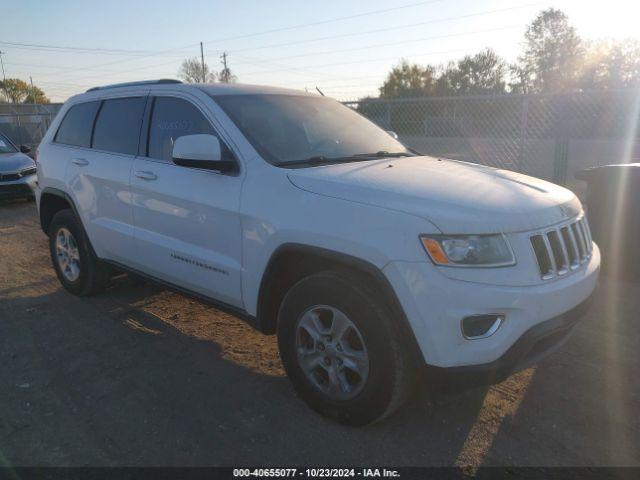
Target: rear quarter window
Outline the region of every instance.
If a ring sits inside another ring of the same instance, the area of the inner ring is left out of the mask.
[[[137,154],[141,125],[146,101],[145,97],[129,97],[105,100],[99,111],[94,130],[92,147],[96,149],[118,153],[133,155]]]
[[[66,113],[57,131],[54,141],[61,144],[84,147],[90,147],[93,124],[100,101],[94,101],[74,105]]]

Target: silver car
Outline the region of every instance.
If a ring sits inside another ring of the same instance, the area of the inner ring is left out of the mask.
[[[26,146],[22,146],[18,147],[5,136],[0,133],[0,200],[11,198],[32,198],[34,195],[34,190],[37,181],[36,172],[36,165],[33,159],[25,154],[30,153],[30,148]]]

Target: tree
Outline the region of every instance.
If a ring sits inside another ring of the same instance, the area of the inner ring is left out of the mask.
[[[380,96],[384,98],[422,96],[468,94],[497,94],[506,92],[506,85],[505,78],[508,66],[492,49],[488,48],[474,55],[468,55],[456,62],[450,62],[445,66],[438,68],[431,65],[423,66],[415,64],[409,64],[405,59],[391,70],[380,90]]]
[[[223,83],[235,83],[237,78],[231,71],[228,67],[227,62],[227,55],[225,51],[221,57],[223,67],[221,71],[220,71],[218,75],[219,80]]]
[[[22,80],[14,78],[9,78],[3,81],[0,81],[0,88],[6,100],[12,103],[21,103],[25,99],[29,92],[29,85]]]
[[[617,89],[637,87],[640,80],[640,42],[630,39],[616,42],[610,41],[601,41],[587,45],[583,67],[581,72],[580,87],[586,90],[599,89]]]
[[[482,94],[496,94],[505,93],[505,77],[507,66],[503,59],[491,49],[488,48],[472,56],[468,55],[459,60],[457,64],[449,63],[438,79],[437,86],[438,94],[461,94],[465,95]]]
[[[583,50],[582,43],[574,27],[569,24],[568,17],[562,11],[551,8],[541,12],[526,29],[525,36],[524,52],[518,59],[518,64],[512,71],[516,78],[516,82],[512,83],[521,91],[544,92],[558,92],[575,89],[578,84],[580,68],[583,60]]]
[[[49,103],[49,100],[41,89],[36,86],[32,87],[23,80],[15,78],[8,78],[5,80],[0,82],[0,91],[5,100],[12,103],[34,103],[34,96],[37,103]]]
[[[205,62],[204,67],[204,76],[203,73],[203,68],[202,61],[195,57],[183,61],[178,73],[179,78],[188,83],[212,83],[216,81],[216,74],[210,70],[209,66]]]
[[[433,95],[435,88],[435,82],[436,68],[432,66],[428,65],[424,67],[416,64],[409,64],[406,60],[402,60],[400,64],[392,68],[383,84],[380,88],[380,96],[384,98],[403,97],[409,97]]]
[[[218,77],[221,83],[235,83],[237,79],[237,78],[231,71],[228,67],[224,67],[218,74]]]
[[[29,92],[25,99],[24,99],[23,103],[34,104],[32,103],[43,104],[47,104],[51,102],[46,96],[44,92],[38,87],[34,86],[33,88],[29,88]]]

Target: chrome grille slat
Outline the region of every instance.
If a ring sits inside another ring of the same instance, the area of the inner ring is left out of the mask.
[[[575,235],[574,236],[574,231],[571,227],[571,225],[570,224],[567,228],[575,254],[575,261],[572,265],[572,269],[574,269],[578,267],[580,263],[580,252],[578,246],[578,242]]]
[[[553,270],[550,253],[543,238],[545,236],[540,234],[538,235],[533,235],[530,239],[531,245],[532,245],[540,273],[543,279],[553,278],[552,270]]]
[[[579,255],[579,259],[580,263],[582,263],[585,253],[585,246],[577,224],[578,223],[574,223],[570,227],[574,234],[576,241]]]
[[[561,234],[559,230],[553,230],[547,233],[549,239],[556,262],[557,271],[559,275],[563,275],[567,273],[569,269],[569,259],[565,244]],[[560,250],[558,253],[554,248],[554,244],[558,245]]]
[[[551,269],[549,273],[553,276],[557,275],[558,270],[557,268],[557,264],[553,250],[547,233],[541,236],[542,238],[549,257],[551,265]]]
[[[574,264],[577,265],[577,259],[578,257],[577,250],[574,244],[570,235],[569,230],[567,226],[560,228],[561,234],[564,242],[567,249],[567,252],[569,256],[569,267],[572,268]]]
[[[592,251],[593,249],[593,239],[591,234],[590,227],[587,217],[584,217],[585,224],[586,226],[589,239],[590,247]]]
[[[583,231],[584,236],[587,248],[587,254],[590,254],[592,251],[592,247],[593,247],[589,229],[586,217],[583,217],[580,222],[581,227]]]
[[[588,255],[589,250],[588,248],[588,244],[583,226],[582,221],[580,221],[576,223],[576,227],[578,230],[580,234],[582,241],[584,245],[585,252],[585,256]]]
[[[542,279],[546,280],[564,275],[576,269],[590,258],[593,248],[590,230],[585,216],[579,219],[564,225],[531,235],[530,240]]]

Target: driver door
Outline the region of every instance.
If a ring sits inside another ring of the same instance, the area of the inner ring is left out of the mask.
[[[172,151],[175,140],[183,135],[204,134],[216,135],[224,143],[207,117],[206,109],[195,100],[187,97],[159,95],[152,98],[146,124],[146,143],[133,165],[131,183],[137,268],[145,273],[179,287],[195,292],[236,307],[242,307],[240,285],[241,263],[241,230],[239,207],[242,178],[238,175],[224,174],[209,170],[179,166],[172,162]],[[234,154],[224,145],[227,159],[232,159]]]

